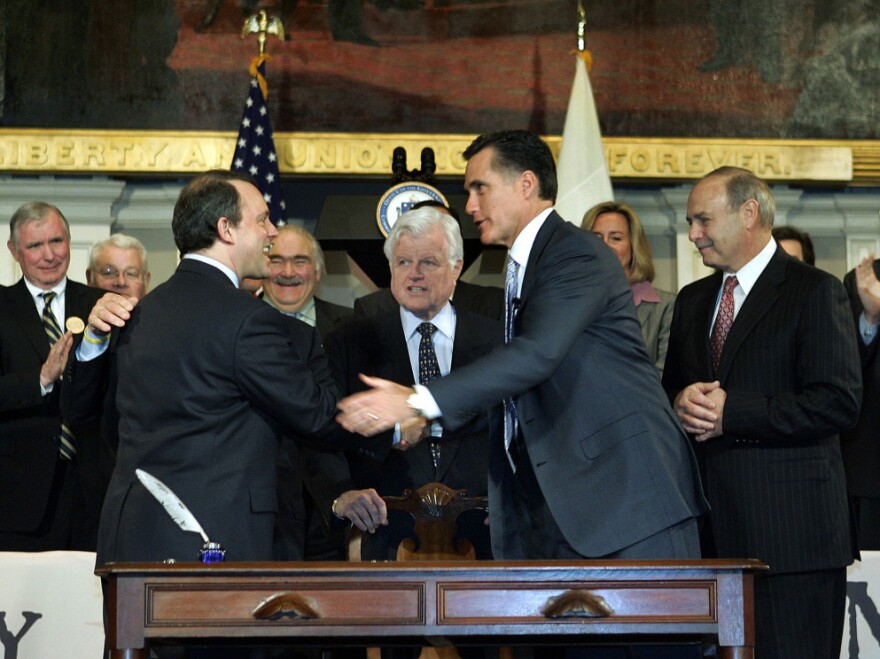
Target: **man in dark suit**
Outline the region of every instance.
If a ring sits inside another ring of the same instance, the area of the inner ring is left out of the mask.
[[[450,304],[449,300],[463,265],[463,242],[458,224],[451,216],[433,208],[423,208],[406,212],[391,230],[384,247],[391,267],[391,289],[397,302],[397,308],[351,322],[327,337],[325,344],[332,371],[344,395],[366,389],[358,374],[363,373],[401,383],[419,382],[420,366],[421,325],[428,322],[436,328],[431,339],[436,352],[440,374],[446,374],[487,353],[502,340],[502,327],[498,322]],[[319,499],[324,516],[343,518],[375,536],[364,536],[361,555],[365,559],[394,559],[397,546],[407,531],[395,520],[386,528],[387,514],[381,495],[401,496],[405,489],[414,489],[436,480],[456,489],[465,488],[471,496],[484,496],[487,492],[488,452],[485,412],[454,432],[444,432],[438,423],[428,429],[432,440],[421,442],[411,450],[391,452],[382,462],[371,460],[356,452],[347,453],[347,461],[316,452],[310,456],[309,481],[322,493]],[[470,534],[480,557],[489,558],[488,533],[480,518],[470,525]]]
[[[31,202],[18,209],[11,219],[8,247],[24,276],[13,286],[0,289],[0,474],[0,551],[94,550],[98,520],[101,502],[87,497],[80,484],[97,462],[97,428],[78,425],[71,428],[75,455],[59,447],[62,420],[59,408],[60,378],[73,340],[71,332],[63,332],[67,319],[84,318],[101,293],[66,278],[70,257],[70,236],[68,222],[56,207],[42,202]],[[52,315],[56,334],[49,340],[44,313],[47,305]]]
[[[264,278],[268,273],[267,249],[277,232],[269,220],[268,209],[257,188],[241,174],[218,170],[195,177],[182,191],[175,208],[172,229],[183,258],[174,276],[134,307],[131,301],[108,293],[92,310],[75,377],[87,377],[103,358],[89,360],[88,346],[96,346],[113,326],[124,326],[114,355],[119,375],[115,399],[120,419],[117,463],[102,514],[97,562],[119,561],[192,560],[198,555],[201,539],[180,529],[135,478],[137,467],[159,478],[183,500],[214,541],[223,544],[230,560],[270,560],[277,503],[275,468],[280,433],[309,438],[331,429],[335,400],[334,391],[319,384],[291,344],[291,334],[284,318],[269,306],[236,288],[242,277]]]
[[[505,346],[415,391],[377,378],[366,379],[375,389],[342,400],[340,420],[346,428],[369,435],[417,415],[440,420],[446,429],[459,428],[474,413],[505,401],[505,413],[494,413],[491,427],[489,488],[492,549],[496,559],[681,558],[699,557],[696,518],[706,510],[693,453],[665,398],[657,371],[646,354],[629,286],[618,260],[599,238],[564,221],[552,210],[557,188],[553,154],[540,138],[525,131],[508,131],[480,136],[465,150],[467,203],[484,243],[508,246],[511,269]]]
[[[452,296],[456,309],[477,313],[501,321],[504,316],[504,299],[503,290],[494,286],[484,286],[465,282],[459,279],[455,284]],[[398,302],[390,289],[382,289],[356,299],[354,303],[354,317],[369,316],[399,308]],[[460,217],[455,209],[433,199],[429,199],[415,203],[410,210],[417,210],[425,207],[436,208],[454,218],[456,223],[460,224]]]
[[[325,267],[323,253],[317,240],[305,229],[296,225],[286,225],[278,228],[278,235],[273,242],[269,252],[269,275],[263,282],[263,299],[286,315],[294,317],[317,329],[319,335],[322,339],[351,318],[353,312],[350,308],[328,302],[315,297],[315,291],[320,281]]]
[[[756,657],[837,657],[841,644],[846,586],[846,567],[853,560],[845,482],[838,433],[854,425],[858,413],[861,382],[852,320],[843,286],[832,276],[789,257],[770,236],[776,207],[766,184],[746,170],[724,166],[697,182],[688,201],[689,238],[701,252],[703,263],[719,271],[682,289],[676,302],[663,381],[684,428],[696,438],[711,510],[704,532],[704,553],[709,557],[756,557],[769,564],[770,574],[756,583]]]
[[[269,251],[269,276],[262,281],[262,299],[285,315],[315,328],[318,341],[350,319],[352,315],[352,309],[317,298],[315,292],[325,268],[322,249],[312,234],[302,227],[288,224],[280,227]],[[279,456],[278,473],[279,499],[276,534],[276,557],[286,560],[333,560],[339,558],[329,540],[326,527],[316,509],[313,495],[302,490],[300,449],[295,442],[284,442]],[[321,360],[326,368],[326,362],[321,351]]]
[[[869,256],[844,278],[844,285],[848,294],[855,322],[862,368],[863,386],[862,406],[857,426],[841,435],[841,443],[848,488],[853,504],[857,525],[859,548],[863,550],[880,550],[880,404],[880,360],[877,356],[878,348],[877,332],[880,320],[880,262]]]

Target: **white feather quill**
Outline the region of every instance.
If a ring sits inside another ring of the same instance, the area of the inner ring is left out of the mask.
[[[205,543],[210,543],[209,539],[202,527],[192,513],[173,491],[161,481],[150,474],[140,469],[136,469],[136,474],[139,480],[160,504],[179,527],[185,531],[199,533]]]

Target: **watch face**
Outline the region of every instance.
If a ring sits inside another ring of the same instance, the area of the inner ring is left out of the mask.
[[[403,182],[395,185],[383,194],[378,203],[376,215],[379,228],[383,235],[387,237],[391,229],[402,214],[411,209],[413,205],[422,201],[433,200],[448,206],[447,201],[440,191],[428,184],[419,182]]]

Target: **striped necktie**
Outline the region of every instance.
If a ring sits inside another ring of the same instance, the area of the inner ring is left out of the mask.
[[[42,324],[48,338],[50,346],[54,345],[63,334],[60,326],[56,318],[51,309],[51,303],[57,296],[56,292],[51,291],[41,294],[45,304],[42,313]],[[72,460],[76,454],[76,450],[74,442],[74,435],[68,426],[62,421],[58,439],[58,447],[60,456],[67,460]]]

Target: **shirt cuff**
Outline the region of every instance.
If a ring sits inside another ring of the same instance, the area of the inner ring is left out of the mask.
[[[90,328],[87,328],[84,333],[83,338],[78,347],[76,353],[77,362],[89,362],[101,356],[106,350],[109,344],[110,335],[109,333],[102,336],[96,336],[92,334]]]
[[[413,384],[416,393],[409,396],[407,400],[409,407],[416,411],[422,416],[430,420],[436,419],[442,417],[442,413],[434,398],[430,392],[425,386],[418,384]]]
[[[880,323],[876,324],[869,324],[866,319],[864,312],[860,315],[859,324],[860,334],[865,345],[871,344],[876,336]]]

